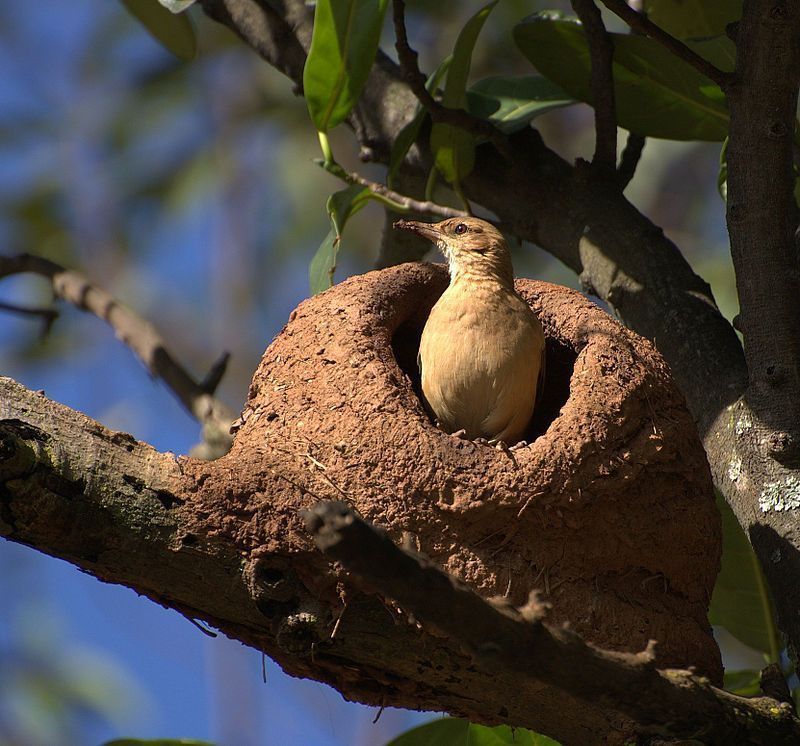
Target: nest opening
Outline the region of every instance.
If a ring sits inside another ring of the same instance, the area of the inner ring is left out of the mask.
[[[546,338],[546,356],[544,385],[532,419],[523,437],[529,443],[545,433],[552,422],[558,417],[570,394],[570,382],[577,356],[576,350],[559,340],[550,337]],[[399,325],[392,337],[392,348],[398,365],[410,380],[415,393],[422,403],[432,425],[436,422],[423,398],[418,356],[421,337],[426,319],[410,319]]]

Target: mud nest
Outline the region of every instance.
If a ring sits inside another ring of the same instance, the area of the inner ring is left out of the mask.
[[[567,622],[589,641],[610,649],[638,651],[655,638],[658,667],[692,665],[719,683],[722,663],[705,614],[719,566],[720,530],[709,469],[693,421],[663,359],[649,342],[635,335],[575,291],[542,282],[519,280],[516,288],[541,318],[547,339],[547,371],[542,401],[530,429],[530,445],[509,454],[437,430],[420,399],[416,355],[424,320],[448,281],[442,266],[407,264],[351,279],[301,304],[266,352],[254,379],[232,451],[204,481],[211,510],[228,511],[217,520],[250,557],[290,558],[314,554],[297,512],[322,499],[347,499],[365,517],[467,581],[484,596],[505,596],[519,605],[537,588],[552,605],[550,622]],[[317,573],[304,572],[302,582],[320,598],[337,586],[337,574],[320,559]]]

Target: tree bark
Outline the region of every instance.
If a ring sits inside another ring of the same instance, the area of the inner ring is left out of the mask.
[[[728,158],[727,218],[740,307],[739,321],[749,373],[747,400],[759,424],[763,456],[793,467],[800,465],[800,310],[800,281],[795,234],[798,224],[793,157],[798,87],[800,80],[800,3],[789,0],[750,0],[744,4],[744,12],[736,33],[737,47],[736,81],[726,92],[731,114]]]

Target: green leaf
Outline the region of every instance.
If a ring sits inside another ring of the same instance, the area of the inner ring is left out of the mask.
[[[760,564],[734,514],[722,496],[717,493],[717,504],[722,516],[723,538],[722,566],[712,597],[709,612],[709,623],[724,627],[741,642],[764,653],[770,662],[776,662],[780,653],[780,647],[775,621],[774,611]]]
[[[455,45],[442,100],[443,105],[452,108],[463,108],[466,100],[466,86],[471,65],[472,54],[480,32],[485,22],[498,0],[493,0],[475,13],[467,22],[458,37]]]
[[[194,28],[187,14],[175,15],[160,4],[155,0],[121,0],[128,11],[142,23],[152,36],[177,57],[182,60],[187,61],[193,59],[196,53],[196,40]]]
[[[759,671],[750,670],[728,671],[726,670],[724,674],[724,689],[739,696],[750,697],[761,695],[760,680],[760,675]]]
[[[474,167],[475,157],[475,139],[472,134],[461,128],[452,125],[435,122],[431,129],[430,146],[435,158],[436,168],[449,183],[456,187],[470,174]]]
[[[360,210],[366,203],[370,194],[369,189],[360,185],[352,185],[331,195],[328,200],[327,207],[333,228],[340,237],[343,232],[345,225],[351,216]]]
[[[336,267],[336,262],[340,240],[337,236],[334,229],[330,229],[311,261],[309,267],[309,284],[312,295],[322,292],[333,285],[333,279]]]
[[[648,15],[651,20],[672,35],[682,39],[699,38],[725,34],[725,29],[728,24],[739,19],[742,12],[742,0],[650,0],[647,4]]]
[[[524,76],[501,76],[486,78],[479,81],[467,91],[467,101],[469,113],[488,120],[506,134],[510,134],[524,128],[535,118],[549,111],[577,103],[575,99],[554,83],[540,75],[526,75]]]
[[[718,86],[656,42],[644,36],[623,34],[611,34],[614,46],[614,62],[613,67],[618,124],[628,130],[644,136],[668,139],[721,141],[726,137],[729,117],[724,95]],[[583,28],[577,20],[551,11],[531,15],[514,28],[514,38],[519,48],[539,71],[577,99],[591,104],[589,80],[591,66],[589,53]],[[701,54],[713,55],[717,59],[730,55],[730,48],[724,40],[707,40],[691,46]]]
[[[341,242],[341,237],[345,226],[350,217],[361,209],[366,203],[370,196],[370,190],[359,185],[353,185],[331,195],[327,202],[327,208],[331,224],[331,229],[313,257],[309,267],[309,278],[311,294],[316,294],[330,288],[333,283],[337,257]]]
[[[734,42],[726,36],[716,36],[707,38],[687,41],[685,44],[702,57],[716,66],[721,70],[725,72],[731,72],[734,70],[736,61],[736,47]],[[722,91],[715,86],[718,90]]]
[[[400,131],[392,146],[387,177],[387,184],[391,187],[393,179],[409,150],[418,137],[423,122],[427,114],[425,109],[418,101],[414,118]],[[436,90],[454,58],[450,54],[429,77],[426,83],[426,89],[433,94]]]
[[[375,58],[388,0],[317,0],[311,44],[303,75],[304,94],[312,120],[319,131],[326,132],[344,120],[360,96]]]
[[[447,124],[435,123],[431,131],[430,144],[436,166],[445,179],[458,188],[459,183],[473,170],[475,155],[475,140],[470,133],[460,128]],[[441,104],[449,108],[466,108],[466,85],[471,64],[472,54],[479,34],[488,16],[499,0],[493,0],[471,17],[459,34],[455,45]]]
[[[523,728],[512,728],[508,726],[499,726],[492,728],[474,724],[462,719],[448,718],[441,718],[405,732],[387,744],[387,746],[559,746],[557,741]]]

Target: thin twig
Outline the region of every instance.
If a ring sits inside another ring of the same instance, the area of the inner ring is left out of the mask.
[[[43,322],[43,336],[46,336],[55,320],[59,317],[57,309],[36,307],[25,307],[5,302],[0,301],[0,311],[2,311],[23,316],[40,318]]]
[[[207,627],[197,619],[188,616],[184,617],[192,624],[196,627],[204,634],[209,637],[215,638],[219,635],[217,633]]]
[[[161,379],[185,407],[203,426],[203,438],[216,456],[228,450],[232,441],[230,427],[235,415],[209,391],[218,383],[220,363],[215,364],[210,381],[200,384],[176,361],[167,349],[163,340],[151,324],[123,305],[107,292],[76,271],[67,269],[45,258],[27,254],[0,257],[0,278],[22,273],[34,273],[50,280],[55,295],[80,309],[91,313],[109,324],[119,339],[130,348],[153,376]]]
[[[634,30],[655,40],[675,55],[682,59],[719,86],[725,90],[735,77],[730,73],[723,71],[696,53],[684,43],[671,35],[649,19],[647,15],[632,8],[623,0],[601,0],[606,7],[622,19]]]
[[[505,159],[511,161],[515,156],[506,136],[489,121],[473,116],[465,110],[446,107],[436,101],[426,88],[426,79],[418,65],[418,55],[409,45],[405,23],[405,0],[393,0],[393,18],[396,36],[395,44],[402,73],[411,90],[428,112],[432,121],[444,123],[459,127],[475,135],[489,140]]]
[[[645,137],[634,133],[629,133],[626,144],[622,152],[617,172],[618,181],[621,191],[625,189],[632,179],[635,173],[646,141]]]
[[[572,0],[572,6],[581,21],[586,34],[591,60],[590,88],[595,114],[595,125],[596,139],[594,156],[592,162],[597,172],[609,177],[613,174],[616,165],[617,143],[617,128],[613,71],[613,43],[604,25],[600,11],[594,0]]]
[[[394,191],[382,184],[370,180],[355,172],[348,172],[344,171],[338,175],[348,183],[361,185],[367,188],[375,195],[391,203],[389,206],[396,211],[400,209],[441,218],[462,217],[468,217],[469,213],[455,208],[451,208],[431,201],[420,201]]]
[[[227,369],[227,365],[230,358],[230,353],[225,351],[211,367],[204,377],[199,383],[200,388],[205,392],[213,395],[218,387]]]

